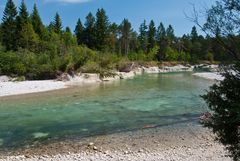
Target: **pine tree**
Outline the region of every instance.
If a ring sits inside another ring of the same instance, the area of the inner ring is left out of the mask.
[[[82,45],[83,43],[83,34],[84,28],[82,24],[80,19],[78,19],[76,27],[75,26],[75,31],[74,31],[76,36],[78,45]]]
[[[148,51],[149,51],[155,46],[156,42],[156,29],[155,24],[153,20],[152,19],[149,25],[148,36]]]
[[[25,4],[24,0],[22,0],[21,3],[20,7],[19,8],[19,15],[17,17],[17,32],[15,36],[17,40],[17,48],[22,48],[26,47],[25,42],[24,40],[23,42],[23,38],[22,35],[24,35],[20,32],[24,32],[27,30],[25,29],[30,29],[29,26],[29,14],[27,10],[26,4]],[[24,27],[28,27],[29,28],[24,28]]]
[[[20,25],[18,26],[26,24],[28,22],[29,18],[29,13],[28,13],[26,5],[24,0],[22,0],[21,3],[20,7],[19,8],[19,16],[17,18],[19,22],[17,23],[21,23],[17,25]]]
[[[166,35],[167,37],[170,41],[171,42],[175,39],[174,30],[172,26],[173,25],[169,25],[166,31]]]
[[[193,42],[197,41],[198,37],[198,35],[197,30],[195,26],[193,26],[191,33],[191,38],[192,42]]]
[[[120,26],[121,32],[121,42],[122,42],[121,44],[124,51],[124,54],[127,55],[128,55],[129,51],[130,40],[131,32],[132,32],[131,23],[126,19],[124,19]]]
[[[35,2],[33,9],[33,13],[32,11],[31,17],[30,15],[32,25],[35,32],[36,33],[38,34],[41,39],[44,37],[44,26],[42,22],[41,18],[38,11],[36,3]]]
[[[157,33],[157,41],[159,42],[163,40],[164,38],[165,40],[166,35],[166,31],[164,26],[162,22],[161,22],[158,28]]]
[[[115,23],[112,23],[109,27],[110,37],[109,35],[108,43],[110,51],[114,52],[118,52],[115,50],[117,49],[118,41],[119,26]]]
[[[165,58],[165,54],[168,46],[169,45],[168,43],[166,30],[162,22],[161,22],[158,28],[157,35],[157,40],[160,48],[159,51],[158,56],[158,60],[163,60]]]
[[[31,51],[35,51],[36,47],[37,49],[38,41],[38,36],[35,32],[31,23],[29,22],[25,23],[22,27],[22,29],[20,33],[19,42],[19,46],[25,49],[27,49]]]
[[[144,21],[140,26],[139,31],[139,35],[138,39],[140,44],[141,51],[142,50],[145,52],[147,52],[148,43],[148,39],[147,30],[148,28],[146,24],[146,20],[144,20]]]
[[[95,19],[92,13],[90,12],[87,16],[86,18],[85,27],[83,35],[83,43],[87,45],[89,48],[94,49],[95,49],[96,46],[95,41]]]
[[[101,50],[102,50],[106,49],[107,41],[109,37],[109,25],[108,16],[107,18],[106,13],[104,9],[98,9],[97,13],[96,14],[96,21],[95,25],[96,35],[95,33],[96,39],[96,49]]]
[[[62,30],[62,22],[59,14],[57,13],[56,13],[53,24],[54,32],[58,34],[61,34]]]
[[[63,36],[64,43],[67,48],[69,48],[69,47],[77,44],[77,42],[71,31],[72,30],[68,27],[66,27],[65,32],[64,31],[62,38]]]
[[[4,10],[2,21],[2,42],[4,46],[5,46],[7,50],[15,50],[16,48],[16,41],[15,37],[16,31],[16,24],[17,10],[15,5],[13,1],[12,0],[8,0],[6,4],[6,6]]]

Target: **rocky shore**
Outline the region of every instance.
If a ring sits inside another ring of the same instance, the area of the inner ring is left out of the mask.
[[[151,74],[158,73],[184,72],[193,72],[196,68],[214,71],[219,67],[215,65],[200,65],[194,66],[188,65],[182,66],[184,65],[177,65],[175,66],[171,66],[149,67],[145,67],[141,66],[135,67],[131,69],[127,72],[121,72],[115,71],[114,76],[104,77],[100,78],[100,74],[84,73],[75,73],[74,75],[70,75],[65,73],[60,76],[57,80],[32,81],[15,81],[16,79],[5,76],[0,76],[0,97],[32,93],[44,92],[48,91],[61,89],[66,88],[70,86],[81,85],[97,84],[105,82],[109,82],[118,80],[123,79],[128,79],[132,78],[137,75],[141,75],[143,73],[147,73]],[[195,76],[213,79],[216,77],[213,75],[209,78],[209,73],[204,75],[200,74]],[[217,75],[217,80],[219,77]]]
[[[74,160],[79,161],[117,161],[122,160],[137,161],[141,160],[152,161],[215,161],[228,161],[232,160],[228,156],[222,145],[214,141],[214,137],[210,131],[194,123],[184,123],[182,124],[172,125],[155,128],[147,127],[141,130],[125,132],[114,134],[72,140],[70,141],[63,141],[26,149],[18,150],[14,152],[5,152],[0,153],[0,161],[57,161],[70,161]]]

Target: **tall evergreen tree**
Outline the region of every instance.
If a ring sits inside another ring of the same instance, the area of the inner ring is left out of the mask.
[[[18,43],[19,47],[30,50],[31,51],[35,51],[35,50],[38,46],[37,47],[38,43],[38,36],[35,32],[31,23],[29,21],[25,23],[24,23],[19,34],[19,36]]]
[[[110,34],[108,41],[108,44],[110,51],[114,52],[118,52],[115,50],[117,49],[118,41],[119,26],[115,23],[113,23],[109,26],[109,30]]]
[[[38,42],[38,36],[35,32],[31,22],[30,23],[29,13],[28,13],[26,5],[24,0],[22,0],[19,9],[19,14],[17,17],[17,31],[16,35],[17,41],[17,47],[20,48],[24,48],[33,51],[37,48]]]
[[[75,26],[75,31],[74,31],[76,36],[78,45],[84,44],[83,43],[83,34],[84,28],[80,19],[78,19],[76,27]]]
[[[38,11],[36,3],[35,2],[33,9],[33,13],[32,11],[31,17],[30,15],[32,25],[35,32],[36,33],[38,34],[40,38],[43,38],[44,34],[44,26],[42,22],[41,18]]]
[[[26,5],[24,0],[22,0],[21,3],[20,7],[19,8],[19,16],[17,18],[19,22],[18,23],[19,26],[27,23],[29,19],[29,13],[28,13]]]
[[[83,40],[84,44],[86,44],[89,48],[94,49],[96,45],[95,42],[95,19],[92,13],[90,12],[87,16],[86,18],[85,27],[83,35]]]
[[[58,34],[61,34],[62,30],[62,22],[59,14],[57,12],[56,15],[55,15],[53,24],[54,32]]]
[[[127,55],[128,55],[129,51],[130,38],[132,29],[131,27],[131,23],[126,19],[124,19],[120,26],[122,36],[121,34],[121,37],[122,47],[124,51],[124,54]]]
[[[6,6],[4,10],[2,21],[2,42],[4,46],[5,46],[7,50],[15,50],[16,48],[16,40],[15,36],[16,32],[16,24],[17,10],[15,5],[13,1],[14,0],[7,0]]]
[[[156,29],[155,24],[153,20],[151,20],[149,25],[148,34],[148,51],[149,51],[155,46],[156,42]]]
[[[102,50],[106,49],[107,41],[109,37],[109,25],[108,16],[107,18],[106,13],[104,9],[98,9],[97,13],[96,14],[96,21],[95,25],[96,35],[95,33],[96,41],[96,49],[101,50]]]
[[[141,50],[144,50],[142,51],[147,52],[148,44],[148,37],[147,30],[148,28],[146,24],[146,20],[144,20],[144,22],[140,25],[139,32],[138,40],[139,40]]]
[[[192,29],[191,34],[191,38],[192,42],[193,42],[197,41],[198,37],[198,35],[197,30],[195,26],[193,26]]]
[[[167,32],[165,28],[163,23],[161,22],[158,28],[157,33],[157,41],[159,45],[160,49],[159,50],[158,56],[158,60],[163,60],[165,58],[165,54],[168,46],[169,45],[167,37]]]
[[[63,37],[64,43],[67,49],[69,47],[77,44],[77,42],[71,31],[72,30],[68,27],[66,27],[66,28],[62,37]]]
[[[166,31],[166,35],[168,39],[172,42],[175,38],[174,30],[172,26],[173,25],[169,25]]]
[[[129,48],[131,49],[128,49],[132,52],[136,52],[137,53],[139,49],[140,45],[139,41],[138,40],[138,33],[133,31],[131,31],[130,36]]]
[[[161,22],[158,28],[157,33],[157,41],[159,42],[163,40],[166,36],[166,30],[162,22]]]

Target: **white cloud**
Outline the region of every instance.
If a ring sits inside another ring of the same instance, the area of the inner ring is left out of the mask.
[[[55,2],[68,3],[84,3],[92,1],[90,0],[44,0],[47,2]]]

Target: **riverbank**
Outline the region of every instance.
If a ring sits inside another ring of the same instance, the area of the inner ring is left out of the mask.
[[[225,79],[224,78],[220,73],[212,72],[205,72],[201,73],[194,73],[193,76],[199,77],[211,80],[221,81]]]
[[[93,137],[57,142],[39,146],[39,147],[28,148],[12,152],[0,153],[0,161],[22,161],[20,160],[29,161],[45,160],[43,161],[72,160],[87,161],[94,160],[103,161],[108,160],[112,161],[125,160],[137,161],[141,158],[143,160],[166,161],[170,160],[183,161],[193,161],[191,160],[199,161],[203,160],[208,161],[226,161],[231,160],[224,149],[224,147],[218,143],[214,141],[214,135],[207,129],[202,127],[196,123],[183,123],[172,125],[159,127],[147,126],[140,130]]]
[[[152,74],[178,72],[193,72],[195,67],[199,68],[200,65],[194,66],[186,65],[188,66],[180,65],[173,66],[150,67],[137,67],[129,70],[129,72],[115,72],[113,76],[106,77],[100,78],[100,74],[82,73],[78,73],[72,76],[65,74],[61,75],[57,80],[32,81],[25,81],[17,82],[11,81],[11,79],[3,75],[0,79],[0,97],[8,96],[25,94],[34,93],[44,92],[49,91],[62,89],[77,85],[80,86],[103,83],[104,82],[116,81],[116,80],[133,78],[134,76],[143,74],[144,73]],[[217,80],[223,80],[222,76],[211,72],[206,73],[195,73],[194,76],[196,76],[208,79]],[[202,66],[203,68],[207,68],[211,69],[216,70],[218,66],[214,65],[207,66]]]

